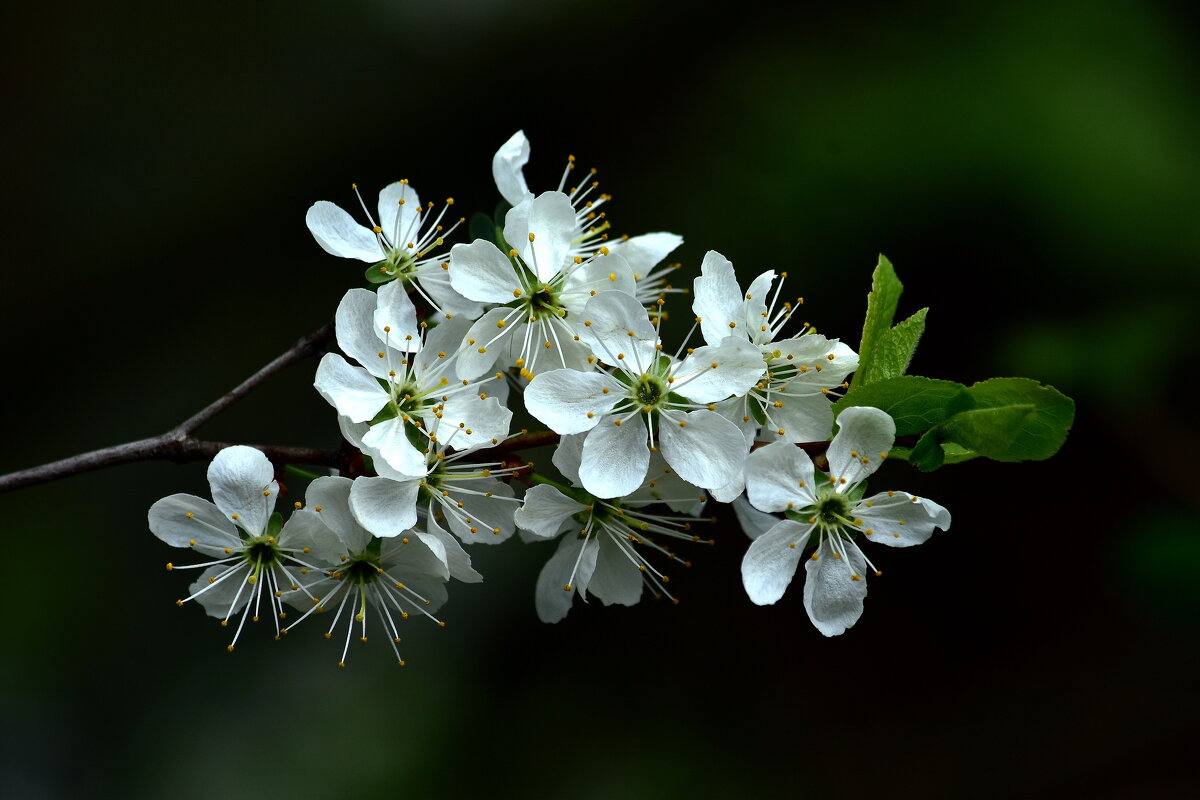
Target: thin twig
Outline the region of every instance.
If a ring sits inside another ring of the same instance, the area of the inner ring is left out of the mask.
[[[0,476],[0,493],[125,463],[152,460],[169,460],[179,462],[210,459],[231,443],[204,441],[192,436],[196,430],[274,374],[294,362],[320,353],[333,338],[334,327],[332,321],[315,332],[297,341],[292,347],[217,400],[171,430],[161,435],[85,453],[27,469]],[[341,451],[267,445],[255,445],[274,462],[330,466],[338,466],[343,459]]]

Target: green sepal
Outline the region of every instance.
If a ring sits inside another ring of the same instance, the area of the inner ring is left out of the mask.
[[[375,284],[383,284],[391,281],[396,278],[396,273],[387,271],[387,261],[382,261],[368,267],[364,273],[364,278],[368,283]]]
[[[979,454],[997,461],[1011,462],[1048,459],[1060,449],[1074,420],[1075,405],[1073,400],[1055,389],[1026,378],[996,378],[977,383],[968,388],[960,399],[956,413],[941,424],[943,437]]]
[[[752,400],[747,402],[750,415],[757,425],[761,426],[767,423],[765,410],[760,403]]]
[[[278,539],[280,533],[284,524],[283,516],[277,511],[272,513],[268,520],[266,531],[266,536]]]
[[[368,423],[369,427],[397,417],[399,413],[393,403],[387,403]]]
[[[896,423],[896,436],[921,435],[953,414],[958,408],[966,388],[959,383],[916,376],[898,376],[865,386],[840,399],[833,407],[836,415],[848,408],[858,406],[871,406],[887,412]]]
[[[933,428],[923,435],[912,449],[908,456],[908,461],[922,471],[929,472],[936,470],[945,463],[945,452],[939,440],[939,432],[937,428]]]
[[[432,445],[414,423],[405,421],[404,426],[405,434],[408,441],[419,453],[425,453],[427,449],[432,447]]]

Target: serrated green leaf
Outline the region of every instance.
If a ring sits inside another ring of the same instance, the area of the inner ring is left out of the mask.
[[[895,421],[898,436],[922,434],[951,415],[965,389],[962,384],[917,376],[898,376],[867,385],[839,400],[834,406],[835,413],[839,413],[846,408],[858,406],[872,406],[887,412]]]
[[[867,310],[859,350],[859,367],[854,378],[854,386],[864,385],[878,379],[873,374],[879,344],[891,328],[893,320],[903,288],[890,262],[881,254],[872,278],[872,288],[867,301]]]
[[[492,219],[482,212],[476,212],[470,217],[468,231],[469,237],[471,241],[480,239],[495,242],[496,227]]]
[[[941,446],[945,454],[945,464],[956,464],[971,460],[980,457],[979,454],[964,447],[954,442],[942,442]]]
[[[994,460],[1009,462],[1047,459],[1061,447],[1074,420],[1074,401],[1053,388],[1026,378],[996,378],[975,384],[967,389],[963,398],[964,407],[942,423],[943,438]]]
[[[864,382],[872,382],[903,375],[907,369],[924,329],[928,308],[924,308],[885,332],[876,345],[872,365]]]
[[[939,443],[939,434],[936,429],[932,429],[922,436],[913,448],[908,459],[912,464],[922,471],[929,472],[936,470],[945,462],[945,452]]]

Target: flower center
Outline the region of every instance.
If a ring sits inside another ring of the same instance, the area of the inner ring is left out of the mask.
[[[849,501],[841,494],[829,489],[822,493],[814,507],[814,515],[818,525],[827,530],[840,529],[845,525],[849,517],[850,505]]]
[[[633,399],[644,407],[655,409],[659,407],[668,393],[666,384],[659,377],[643,373],[633,385],[631,395]]]

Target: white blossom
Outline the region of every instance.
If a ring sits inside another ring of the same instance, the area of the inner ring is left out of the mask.
[[[314,386],[325,399],[352,422],[371,424],[363,439],[394,470],[409,477],[426,474],[425,448],[416,445],[430,440],[429,428],[436,419],[444,430],[456,430],[458,446],[465,448],[506,436],[512,413],[480,389],[495,377],[473,383],[458,376],[457,351],[469,321],[456,318],[445,321],[428,331],[416,322],[415,309],[399,282],[392,282],[374,293],[361,289],[351,289],[339,305],[335,322],[339,347],[362,366],[356,368],[335,352],[326,354],[318,366]]]
[[[277,637],[280,631],[279,620],[286,616],[279,598],[281,593],[300,589],[304,574],[334,545],[321,526],[306,517],[293,518],[280,527],[278,517],[272,515],[279,488],[270,463],[261,451],[245,446],[232,446],[220,451],[209,466],[208,475],[213,502],[188,494],[175,494],[155,502],[148,512],[149,527],[156,537],[173,546],[187,548],[212,560],[190,565],[167,564],[168,569],[204,569],[199,578],[191,585],[189,597],[176,602],[180,605],[193,598],[224,625],[241,610],[241,617],[228,650],[233,651],[247,618],[256,623],[263,612],[272,615]]]
[[[936,529],[949,530],[950,512],[932,501],[899,491],[888,491],[861,498],[865,479],[881,465],[894,442],[895,424],[885,412],[872,407],[852,407],[842,412],[838,419],[840,430],[828,447],[829,475],[820,475],[805,451],[782,440],[753,452],[746,463],[747,499],[760,512],[783,512],[786,518],[754,538],[742,562],[743,583],[751,600],[760,605],[773,604],[783,595],[804,555],[812,549],[805,561],[806,575],[804,605],[811,621],[826,636],[838,635],[854,624],[861,615],[867,590],[865,576],[867,569],[880,574],[860,546],[866,540],[899,547],[910,546],[925,542]],[[752,528],[761,528],[761,518],[752,518]]]
[[[624,499],[598,499],[577,485],[582,455],[582,436],[565,436],[554,456],[554,464],[575,484],[575,488],[544,483],[531,487],[515,517],[518,525],[530,534],[528,539],[551,539],[562,535],[558,549],[540,572],[535,595],[538,617],[545,622],[557,622],[566,617],[576,593],[585,600],[589,591],[605,604],[631,605],[639,601],[644,585],[657,597],[665,596],[678,603],[666,586],[670,579],[646,557],[652,552],[688,567],[691,563],[678,556],[664,543],[672,539],[697,542],[703,539],[693,531],[693,524],[707,499],[699,489],[686,483],[656,454],[652,461],[648,476],[637,490]],[[677,509],[690,509],[692,513],[666,513],[647,510],[647,505],[662,503]]]
[[[641,485],[646,476],[652,450],[660,449],[667,463],[687,482],[709,489],[730,483],[741,472],[746,456],[745,438],[733,424],[712,410],[712,404],[747,392],[763,373],[764,365],[756,347],[731,336],[717,346],[699,347],[681,360],[663,353],[656,326],[651,324],[643,307],[631,296],[610,291],[591,299],[585,307],[580,335],[595,352],[594,361],[610,365],[617,372],[557,370],[542,374],[530,383],[525,392],[526,407],[534,416],[560,434],[587,432],[580,469],[581,483],[594,496],[608,498],[626,495]]]
[[[389,640],[398,663],[404,665],[397,646],[401,640],[398,624],[415,612],[444,627],[434,614],[447,599],[445,584],[450,575],[444,553],[437,550],[437,538],[411,531],[386,539],[375,538],[356,521],[349,507],[351,480],[339,477],[323,477],[312,482],[306,493],[307,508],[296,512],[292,518],[307,517],[331,532],[336,545],[325,559],[326,568],[305,583],[301,590],[285,594],[286,601],[304,610],[304,614],[284,629],[285,634],[313,614],[333,610],[333,618],[324,636],[331,638],[344,613],[346,631],[339,666],[344,667],[350,641],[356,630],[362,643],[368,641],[368,630],[381,628]]]
[[[328,201],[318,201],[307,211],[306,222],[315,239],[326,252],[340,257],[356,259],[374,265],[366,271],[368,279],[375,284],[395,280],[418,291],[439,312],[451,315],[459,314],[473,318],[482,313],[482,306],[462,297],[451,286],[444,266],[446,254],[435,252],[445,244],[445,239],[464,219],[447,220],[448,229],[442,223],[455,200],[449,197],[435,217],[433,202],[423,207],[416,191],[405,179],[387,186],[379,193],[377,223],[354,185],[354,191],[370,226],[359,225],[348,212]]]

